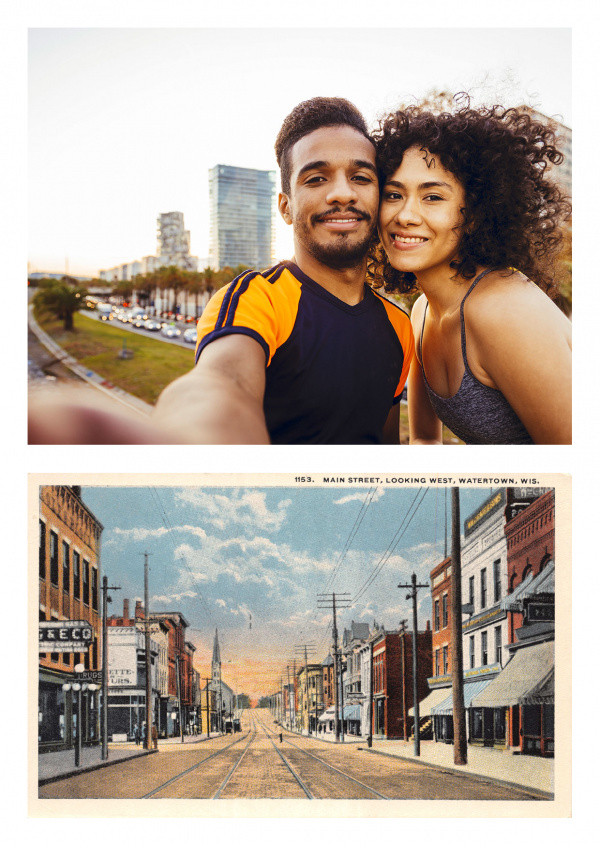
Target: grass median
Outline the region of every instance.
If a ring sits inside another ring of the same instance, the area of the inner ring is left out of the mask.
[[[175,379],[191,370],[194,365],[194,350],[162,342],[148,335],[138,334],[80,314],[74,314],[74,331],[65,331],[62,320],[40,315],[36,318],[41,326],[61,348],[84,366],[92,370],[114,385],[153,405],[164,388]],[[125,342],[127,349],[133,352],[133,358],[118,358]]]

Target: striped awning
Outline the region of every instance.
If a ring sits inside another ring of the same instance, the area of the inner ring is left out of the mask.
[[[492,683],[492,679],[482,679],[464,684],[463,690],[464,708],[470,707],[475,696],[480,694]],[[452,693],[438,705],[431,708],[431,714],[437,716],[448,716],[453,714],[453,698]]]
[[[498,676],[491,682],[489,686],[473,703],[474,707],[506,707],[516,705],[539,704],[550,704],[554,702],[554,641],[547,641],[519,649]]]
[[[361,720],[360,709],[360,704],[351,704],[349,705],[345,705],[343,711],[343,718],[347,720]]]
[[[449,687],[433,689],[419,704],[419,713],[420,717],[426,717],[431,715],[431,709],[445,700],[448,696]],[[409,716],[414,716],[414,707],[408,711]]]

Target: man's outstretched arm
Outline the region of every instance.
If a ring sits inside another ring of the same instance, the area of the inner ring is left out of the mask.
[[[232,334],[213,341],[204,349],[197,365],[191,372],[173,382],[163,391],[151,416],[151,420],[163,430],[181,434],[184,443],[212,444],[266,444],[270,442],[263,409],[265,386],[265,353],[259,343],[246,335]]]
[[[196,368],[169,385],[162,393],[150,418],[117,413],[98,396],[92,401],[84,400],[76,390],[63,392],[60,398],[35,398],[30,402],[29,425],[29,444],[261,444],[270,443],[263,410],[265,383],[265,354],[259,343],[245,335],[228,335],[209,344],[203,352]]]

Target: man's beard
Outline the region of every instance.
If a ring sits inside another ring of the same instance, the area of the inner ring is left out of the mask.
[[[309,225],[304,221],[300,223],[296,221],[295,232],[296,236],[310,255],[317,261],[334,270],[347,270],[355,268],[363,263],[368,251],[372,238],[375,225],[371,226],[365,237],[351,244],[350,240],[354,233],[338,233],[332,243],[326,244],[321,243],[314,239]],[[361,217],[371,224],[371,217],[361,212]],[[317,220],[319,216],[315,216],[311,222]]]

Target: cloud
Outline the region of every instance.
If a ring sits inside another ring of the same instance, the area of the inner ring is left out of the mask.
[[[385,495],[385,488],[381,487],[377,487],[373,495],[370,496],[363,491],[358,491],[333,501],[333,505],[343,505],[350,502],[359,501],[362,503],[366,502],[368,495],[369,497],[369,505],[378,501]]]
[[[174,602],[178,603],[185,599],[195,598],[198,596],[197,592],[192,591],[177,592],[173,592],[169,594],[157,595],[151,597],[150,604],[151,609],[153,603],[161,603],[166,604]]]
[[[201,522],[222,530],[231,525],[242,526],[253,530],[260,529],[264,531],[278,531],[287,519],[287,512],[292,503],[290,498],[280,500],[274,510],[267,507],[267,492],[254,489],[232,489],[225,494],[212,492],[208,493],[200,488],[189,487],[177,491],[177,498],[182,504],[191,505],[199,511]]]

